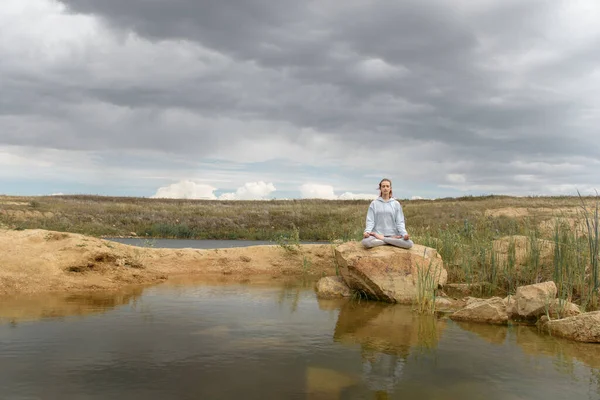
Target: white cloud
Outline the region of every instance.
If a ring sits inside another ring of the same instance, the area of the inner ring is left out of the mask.
[[[462,174],[448,174],[446,177],[446,178],[448,182],[457,184],[466,182],[466,177]]]
[[[219,196],[219,200],[259,200],[264,199],[277,189],[275,187],[272,183],[266,183],[262,181],[257,182],[248,182],[243,186],[237,189],[236,193],[225,193]]]
[[[338,197],[339,200],[372,200],[378,197],[377,194],[357,193],[356,194],[351,192],[345,192]]]
[[[373,80],[402,77],[410,71],[403,66],[394,66],[379,58],[371,58],[373,59],[362,60],[356,67],[356,72],[362,77],[366,79]]]
[[[378,197],[376,194],[345,192],[337,197],[332,186],[323,184],[316,184],[308,183],[310,184],[305,184],[300,187],[300,191],[303,198],[325,199],[332,200],[372,200]]]
[[[315,184],[309,183],[307,184],[303,184],[300,188],[301,196],[304,198],[310,198],[327,199],[332,200],[337,198],[331,185]]]
[[[275,186],[271,183],[266,183],[262,181],[245,183],[244,186],[238,188],[236,192],[224,193],[218,197],[213,193],[218,189],[208,184],[201,184],[188,180],[183,180],[165,187],[160,187],[157,191],[151,198],[176,198],[181,199],[234,200],[257,200],[264,199],[269,195],[276,190]]]
[[[160,187],[157,191],[155,195],[151,196],[153,198],[167,198],[190,199],[207,199],[212,200],[216,199],[214,192],[217,189],[207,184],[198,184],[188,180],[184,180],[165,187]]]

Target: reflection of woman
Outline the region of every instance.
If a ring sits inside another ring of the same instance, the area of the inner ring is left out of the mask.
[[[390,179],[383,179],[379,184],[380,196],[371,202],[368,210],[365,229],[362,242],[365,247],[370,248],[387,244],[408,249],[412,247],[414,243],[410,239],[405,227],[405,219],[400,203],[392,197],[392,185]]]
[[[405,360],[401,356],[375,352],[364,357],[362,366],[363,370],[363,378],[366,383],[368,388],[373,391],[377,391],[379,394],[378,398],[388,398],[380,395],[392,393],[402,377],[405,364]]]

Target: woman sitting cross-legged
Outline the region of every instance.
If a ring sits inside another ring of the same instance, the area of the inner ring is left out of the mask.
[[[376,199],[372,201],[369,207],[366,220],[366,228],[364,232],[362,243],[365,247],[370,248],[387,244],[407,249],[411,248],[414,244],[410,239],[405,227],[405,219],[400,203],[392,197],[392,192],[391,181],[388,179],[383,179],[379,184],[380,196]]]

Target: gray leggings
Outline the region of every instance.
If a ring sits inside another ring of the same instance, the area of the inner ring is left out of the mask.
[[[410,240],[405,240],[401,238],[396,238],[386,237],[382,240],[376,238],[371,236],[362,240],[363,247],[370,248],[387,244],[402,248],[409,249],[415,244]]]

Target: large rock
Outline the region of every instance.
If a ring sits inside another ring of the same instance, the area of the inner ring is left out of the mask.
[[[585,313],[576,316],[555,320],[545,320],[541,325],[542,329],[547,331],[552,335],[566,338],[572,340],[581,342],[600,343],[600,311],[593,312]]]
[[[350,297],[352,294],[350,288],[346,284],[343,279],[339,276],[330,276],[328,277],[324,277],[319,280],[316,285],[316,290],[318,298],[327,299],[331,299],[343,297]]]
[[[486,323],[504,325],[508,323],[508,318],[505,301],[499,297],[494,297],[489,299],[476,301],[471,302],[464,308],[454,313],[449,317],[453,320]]]
[[[514,302],[508,311],[509,315],[512,319],[523,320],[534,320],[547,312],[557,296],[557,288],[554,282],[548,281],[541,283],[518,287],[516,293],[513,297]]]
[[[365,249],[360,242],[348,242],[339,246],[335,250],[335,254],[343,279],[350,288],[361,292],[370,298],[386,302],[410,304],[417,298],[419,275],[431,278],[424,280],[433,291],[447,282],[447,272],[443,267],[442,259],[435,249],[430,248],[420,245],[415,245],[410,249],[403,249],[392,246],[382,246],[370,249]]]

